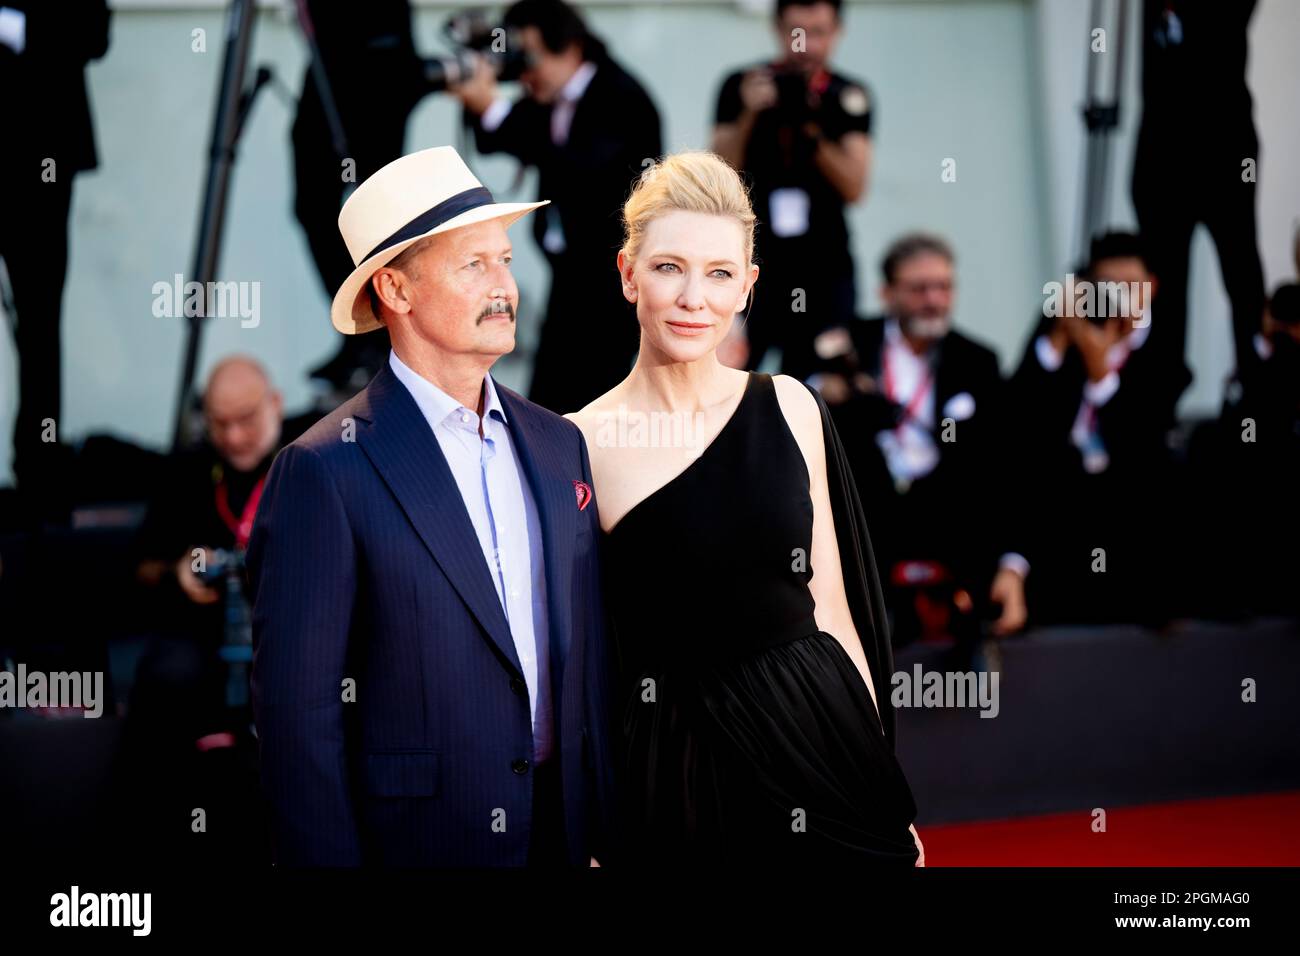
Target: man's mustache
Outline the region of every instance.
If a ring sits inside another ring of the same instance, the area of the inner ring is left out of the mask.
[[[504,314],[508,315],[511,321],[515,321],[515,315],[513,307],[509,301],[499,300],[493,302],[483,310],[477,320],[476,324],[479,324],[487,318],[496,314]]]

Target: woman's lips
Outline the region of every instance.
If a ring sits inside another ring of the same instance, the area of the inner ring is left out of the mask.
[[[673,321],[668,321],[667,324],[678,334],[690,336],[696,336],[701,334],[708,330],[711,326],[707,323],[696,323]]]

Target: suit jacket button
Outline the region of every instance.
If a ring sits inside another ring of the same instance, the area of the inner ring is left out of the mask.
[[[527,687],[526,682],[516,677],[511,679],[510,684],[510,688],[512,692],[521,697],[526,695],[527,691]]]
[[[515,774],[522,775],[527,773],[529,769],[529,761],[523,758],[517,758],[512,763],[512,769]]]

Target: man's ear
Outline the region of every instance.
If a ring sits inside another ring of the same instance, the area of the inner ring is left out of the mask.
[[[885,307],[887,312],[892,310],[893,304],[890,294],[890,287],[888,283],[882,283],[878,288],[878,297],[880,301]]]
[[[385,267],[373,274],[370,280],[378,298],[388,310],[400,315],[409,311],[410,307],[401,288],[395,277],[397,270],[390,269]],[[382,311],[379,316],[381,322],[386,324]]]

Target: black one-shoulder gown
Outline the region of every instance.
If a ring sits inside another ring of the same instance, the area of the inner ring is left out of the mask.
[[[883,712],[878,716],[863,678],[837,638],[817,628],[809,585],[813,513],[806,463],[778,403],[771,375],[751,372],[743,397],[722,431],[682,473],[640,502],[604,537],[602,553],[617,667],[616,684],[620,859],[627,863],[915,865],[917,851],[908,827],[915,817],[916,804],[894,753],[889,691],[892,660],[863,513],[837,437],[821,398],[828,476],[846,591]]]

